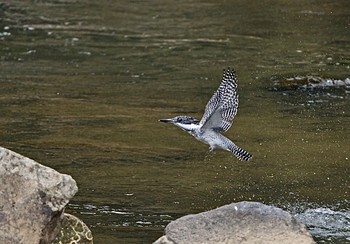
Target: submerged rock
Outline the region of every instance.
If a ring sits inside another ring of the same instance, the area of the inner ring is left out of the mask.
[[[278,208],[255,202],[240,202],[224,206],[210,211],[197,214],[184,216],[168,224],[165,230],[165,235],[157,240],[154,244],[195,243],[277,243],[282,244],[303,243],[301,244],[315,243],[303,224],[298,222],[291,214]]]
[[[62,220],[64,216],[63,212],[64,208],[70,199],[74,196],[78,189],[76,183],[72,177],[68,175],[59,173],[32,160],[7,149],[0,147],[0,182],[1,186],[0,191],[0,235],[1,243],[28,243],[32,244],[37,243],[51,243],[60,231]]]
[[[350,88],[350,78],[345,78],[344,80],[336,79],[325,78],[314,76],[308,75],[310,76],[298,76],[285,78],[283,77],[277,77],[271,78],[274,82],[272,90],[280,91],[293,90],[299,90],[297,89],[304,90],[325,89],[336,88],[336,89],[340,88],[345,90]]]

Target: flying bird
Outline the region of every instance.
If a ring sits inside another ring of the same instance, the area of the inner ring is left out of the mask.
[[[219,87],[208,102],[205,109],[204,115],[200,121],[194,118],[187,116],[179,116],[169,119],[160,119],[159,122],[171,123],[192,135],[198,140],[209,145],[209,150],[210,152],[217,148],[232,152],[239,160],[247,161],[252,158],[252,155],[248,152],[234,144],[233,142],[221,134],[227,131],[231,127],[233,119],[237,113],[238,106],[237,83],[237,78],[234,69],[229,68],[223,72],[223,78]]]

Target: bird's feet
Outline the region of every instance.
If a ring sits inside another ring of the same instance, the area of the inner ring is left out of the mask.
[[[205,161],[210,161],[214,154],[212,153],[213,151],[213,149],[212,149],[208,151],[207,152],[205,155]]]

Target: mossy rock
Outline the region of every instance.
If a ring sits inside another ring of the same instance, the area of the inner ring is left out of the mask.
[[[83,221],[76,217],[70,214],[65,213],[62,221],[62,225],[59,233],[53,242],[53,244],[91,244],[93,243],[93,239],[91,231]]]

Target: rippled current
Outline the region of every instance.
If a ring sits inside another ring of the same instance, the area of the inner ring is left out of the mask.
[[[66,210],[81,218],[92,230],[96,243],[150,243],[162,235],[164,228],[170,221],[187,214],[204,211],[237,201],[257,201],[276,206],[291,212],[306,225],[318,243],[350,243],[349,216],[350,185],[349,174],[350,109],[349,86],[302,89],[293,82],[302,77],[317,79],[345,81],[350,78],[350,6],[347,0],[333,1],[196,1],[114,1],[70,0],[18,1],[0,2],[0,144],[63,173],[71,174],[78,184],[79,191]],[[255,156],[249,163],[239,162],[227,152],[218,151],[208,155],[208,147],[195,140],[177,128],[157,122],[161,118],[187,115],[200,119],[207,102],[220,83],[223,69],[230,66],[237,70],[240,103],[238,113],[231,128],[225,135]]]

